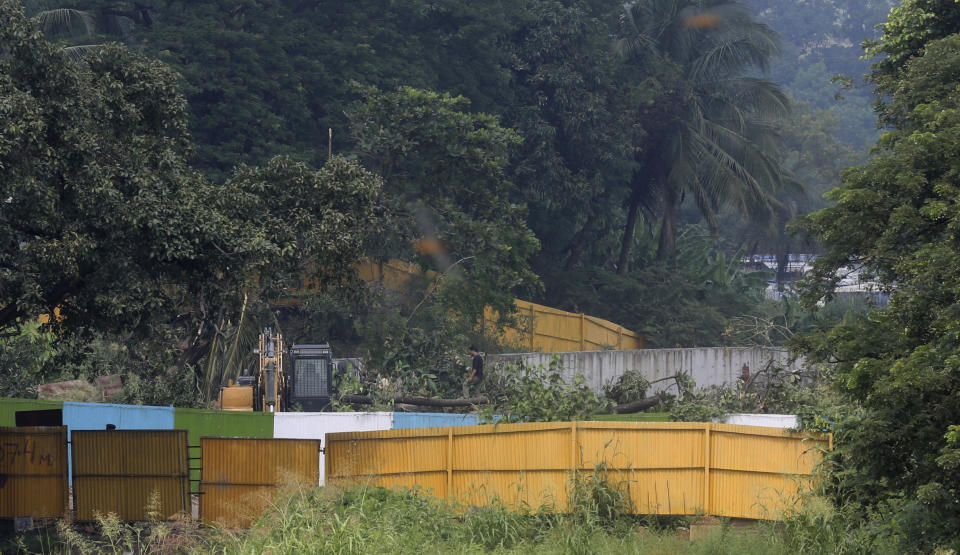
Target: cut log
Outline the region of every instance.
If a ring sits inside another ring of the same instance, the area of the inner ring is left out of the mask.
[[[407,396],[397,396],[393,398],[394,403],[433,407],[468,407],[490,403],[487,397],[480,397],[455,399],[443,399],[423,397]],[[353,404],[372,404],[375,402],[372,397],[363,395],[345,395],[341,397],[341,401]]]
[[[662,399],[658,394],[654,396],[615,406],[614,411],[619,414],[621,414],[637,412],[651,408],[660,403]]]

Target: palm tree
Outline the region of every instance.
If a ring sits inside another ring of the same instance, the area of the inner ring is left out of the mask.
[[[779,146],[776,123],[786,117],[789,111],[787,98],[773,82],[750,75],[766,70],[770,58],[779,52],[777,35],[767,26],[754,21],[745,5],[729,0],[641,0],[625,5],[621,18],[623,33],[616,46],[621,56],[645,68],[651,88],[659,90],[648,111],[638,114],[648,139],[638,150],[639,171],[635,172],[627,202],[627,218],[617,271],[626,273],[634,229],[640,208],[659,206],[661,225],[657,256],[661,261],[676,252],[677,208],[689,193],[714,232],[717,212],[722,207],[735,208],[750,218],[769,216],[779,204],[772,193],[789,181],[773,156]]]
[[[51,39],[73,39],[90,38],[96,35],[97,29],[94,15],[80,9],[66,8],[42,9],[37,1],[23,1],[24,11],[45,35]],[[103,44],[86,44],[82,45],[65,46],[61,49],[67,56],[75,61],[80,61],[86,54],[102,49]]]

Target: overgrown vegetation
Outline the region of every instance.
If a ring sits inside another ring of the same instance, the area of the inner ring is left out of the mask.
[[[492,402],[483,407],[480,413],[482,420],[488,422],[498,421],[506,423],[540,421],[561,421],[582,420],[608,407],[610,402],[594,394],[581,374],[575,375],[571,383],[563,376],[559,357],[553,357],[548,367],[508,364],[503,368],[490,374],[483,384],[483,390]]]
[[[154,2],[149,6],[104,0],[0,1],[0,393],[32,397],[39,382],[124,373],[123,401],[190,406],[209,402],[217,387],[249,363],[251,330],[274,323],[292,340],[331,340],[340,354],[364,356],[371,370],[353,385],[385,403],[396,392],[446,396],[458,393],[468,343],[502,349],[496,329],[510,322],[514,296],[607,318],[644,334],[650,346],[790,345],[830,368],[797,375],[770,367],[731,388],[699,390],[678,375],[672,418],[700,420],[739,410],[800,412],[806,426],[835,433],[823,485],[832,505],[792,517],[756,551],[775,546],[834,552],[960,550],[960,281],[959,264],[960,6],[938,0],[902,0],[866,47],[876,61],[869,76],[884,132],[869,160],[853,151],[873,141],[863,105],[839,104],[829,75],[863,69],[848,49],[873,33],[890,6],[884,1],[818,0],[748,6],[725,0],[636,0],[623,6],[598,0],[419,1],[380,4],[313,2]],[[646,539],[615,527],[582,525],[590,519],[493,509],[473,512],[425,501],[413,494],[331,490],[297,494],[253,533],[215,540],[213,549],[258,551],[290,541],[303,548],[394,550],[530,550],[642,549]],[[509,421],[581,419],[611,404],[551,368],[511,368],[485,383],[494,411]],[[803,290],[806,305],[762,300],[768,272],[743,273],[742,256],[775,252],[779,289],[786,279],[788,254],[806,237],[823,249]],[[878,311],[835,303],[816,309],[850,270],[860,270],[893,297]],[[356,279],[359,260],[412,262],[419,271],[403,288],[368,286]],[[627,522],[593,483],[576,504],[601,521]],[[651,385],[631,374],[607,392],[618,402],[647,392]],[[102,524],[109,549],[127,549],[139,542],[106,516]],[[500,315],[491,332],[479,325],[489,305]],[[799,103],[768,77],[770,67]],[[423,512],[416,531],[407,504]]]
[[[344,490],[329,487],[298,492],[283,498],[247,532],[221,532],[208,539],[203,550],[213,552],[259,553],[265,550],[334,553],[483,553],[487,552],[588,554],[600,552],[720,554],[794,552],[790,547],[802,543],[808,552],[827,553],[839,537],[825,534],[814,526],[820,515],[791,516],[781,530],[770,523],[761,523],[750,529],[736,529],[724,524],[699,542],[691,543],[685,534],[693,518],[637,517],[625,513],[623,493],[607,481],[604,473],[588,473],[573,486],[575,502],[569,514],[550,507],[532,508],[514,507],[500,501],[484,508],[463,508],[416,491],[402,492],[360,486]],[[842,545],[858,545],[846,539]]]
[[[863,409],[832,424],[838,447],[829,459],[835,471],[830,482],[832,498],[853,522],[868,522],[871,533],[902,553],[960,549],[960,480],[957,475],[957,426],[960,420],[957,329],[960,330],[956,232],[960,216],[957,178],[960,120],[960,8],[957,4],[907,0],[891,12],[880,40],[869,47],[877,59],[870,77],[878,92],[876,109],[887,128],[870,162],[845,172],[844,185],[829,194],[835,205],[802,219],[800,225],[821,241],[826,252],[816,261],[805,292],[809,306],[831,295],[836,282],[852,267],[874,277],[892,296],[889,306],[802,339],[800,343],[812,359],[833,364],[837,387],[849,405]]]

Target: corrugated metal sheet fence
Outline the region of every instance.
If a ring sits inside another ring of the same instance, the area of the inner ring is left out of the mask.
[[[50,518],[64,516],[67,507],[68,473],[66,437],[67,431],[65,427],[0,427],[0,518],[11,518],[30,515],[35,518]]]
[[[230,526],[246,526],[260,514],[275,498],[276,487],[283,485],[314,487],[319,483],[319,440],[290,439],[201,438],[202,460],[200,518],[208,522],[218,522]]]
[[[517,326],[505,329],[502,337],[507,344],[542,352],[561,352],[603,350],[607,349],[624,350],[642,349],[646,346],[641,335],[612,322],[599,318],[580,313],[573,313],[518,299],[514,301],[517,308]],[[488,308],[485,314],[484,327],[489,330],[497,314]]]
[[[72,432],[72,448],[75,510],[77,520],[84,521],[94,520],[96,512],[105,513],[114,512],[123,520],[150,520],[150,513],[155,511],[158,518],[167,519],[179,512],[190,514],[187,432],[183,430],[120,430],[100,431],[79,430]],[[147,507],[155,491],[159,496],[159,507]]]
[[[574,313],[522,300],[516,299],[518,327],[504,329],[503,340],[507,343],[528,348],[532,351],[549,352],[559,352],[612,349],[642,349],[645,345],[641,335],[612,322],[580,313]],[[433,279],[435,272],[423,272],[417,265],[398,260],[392,260],[384,263],[365,262],[356,266],[360,277],[367,281],[376,281],[393,290],[402,290],[414,279]],[[496,319],[496,313],[488,307],[481,327],[492,331],[491,322]]]
[[[273,437],[274,425],[274,413],[225,411],[197,409],[175,408],[174,428],[187,430],[191,458],[198,462],[201,456],[200,441],[202,437],[247,437],[268,438]],[[200,472],[198,463],[191,465],[191,492],[196,494],[199,490]]]
[[[74,472],[72,466],[74,458],[72,454],[73,445],[72,440],[73,433],[78,430],[104,430],[109,423],[119,430],[172,430],[174,426],[174,407],[165,407],[96,403],[63,402],[63,424],[68,427],[68,439],[71,443],[68,449],[70,453],[71,469],[71,484]]]
[[[573,422],[500,425],[327,434],[327,484],[362,481],[384,486],[421,487],[440,497],[451,498],[473,505],[483,505],[494,499],[535,508],[545,505],[566,507],[573,472],[588,472],[603,463],[611,480],[625,482],[637,513],[682,515],[705,514],[743,518],[774,518],[783,507],[796,505],[799,491],[811,481],[813,471],[829,438],[811,438],[787,430],[719,424],[668,423]]]

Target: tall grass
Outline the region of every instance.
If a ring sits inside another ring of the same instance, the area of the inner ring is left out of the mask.
[[[685,517],[643,517],[630,515],[629,493],[623,484],[609,480],[603,467],[583,474],[571,483],[571,508],[565,513],[548,508],[530,510],[495,502],[485,507],[467,507],[436,499],[421,491],[399,491],[359,485],[344,489],[325,487],[290,492],[247,531],[219,531],[209,536],[200,551],[218,553],[333,553],[337,554],[530,553],[582,554],[599,553],[649,553],[730,554],[833,553],[839,538],[833,528],[822,534],[820,518],[795,515],[786,523],[759,523],[749,528],[735,527],[724,521],[702,539],[691,543],[685,531],[692,519]]]
[[[437,499],[422,490],[399,491],[359,485],[346,488],[317,488],[291,482],[283,487],[266,512],[247,530],[197,528],[196,523],[184,520],[159,521],[159,500],[154,494],[147,507],[155,507],[148,523],[124,523],[113,514],[99,515],[95,533],[62,523],[58,526],[59,543],[39,541],[39,551],[49,553],[209,553],[274,554],[325,553],[340,554],[539,553],[574,554],[610,553],[723,555],[728,554],[805,554],[892,553],[893,546],[878,545],[861,525],[836,510],[830,503],[811,494],[799,511],[782,515],[782,521],[757,523],[747,528],[711,518],[710,532],[691,543],[688,529],[700,520],[693,517],[633,516],[628,483],[611,474],[602,464],[589,472],[580,472],[570,481],[569,506],[562,512],[548,506],[535,510],[495,501],[485,507],[470,507]],[[0,543],[3,552],[25,552],[34,551],[20,539]]]

